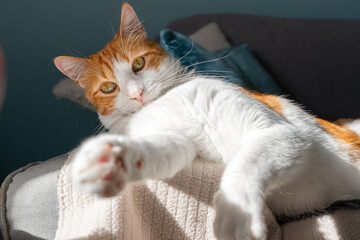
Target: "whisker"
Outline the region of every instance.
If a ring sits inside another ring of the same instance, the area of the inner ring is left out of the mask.
[[[122,41],[122,45],[120,47],[120,43],[117,38],[116,40],[120,50],[122,53],[122,54],[126,55],[128,53],[126,52],[125,51],[125,47]],[[114,38],[116,38],[116,34],[114,29],[111,23],[111,20],[109,23],[112,30],[114,34]],[[119,31],[119,36],[122,38],[120,30]]]
[[[106,30],[113,36],[111,37],[115,37],[114,31],[110,31],[112,30],[100,19],[96,17],[95,19],[102,25],[106,28]]]
[[[186,67],[189,68],[193,66],[196,66],[201,64],[217,61],[223,59],[232,55],[234,54],[229,54],[227,55],[226,55],[222,57],[217,58],[209,60],[196,63],[192,64]]]
[[[189,55],[193,49],[194,45],[194,42],[192,42],[192,46],[190,50],[183,56],[176,61],[168,70],[159,77],[160,78],[164,75],[166,74],[178,63],[185,57]]]
[[[91,135],[94,136],[92,135],[96,135],[96,134],[99,128],[100,129],[102,125],[100,122],[95,128],[92,133]]]
[[[130,34],[127,39],[127,45],[129,42],[130,37],[131,39],[133,32],[134,34],[135,29],[144,22],[146,21],[145,19],[141,21],[135,25],[130,33]],[[132,41],[132,42],[128,48],[129,51],[130,49],[130,48],[139,35]]]
[[[131,51],[131,47],[136,40],[140,37],[141,37],[141,35],[137,35],[132,41],[130,45],[128,47],[128,51],[132,52]]]
[[[65,47],[71,54],[77,57],[79,56],[77,55],[79,55],[84,58],[87,58],[83,55],[85,54],[83,54],[79,51],[74,48],[68,44],[66,44]],[[76,51],[75,52],[78,54],[73,54],[75,53],[70,50]]]
[[[216,72],[229,73],[233,73],[233,71],[218,70],[201,70],[199,71],[195,71],[196,73],[203,72]]]
[[[112,25],[111,20],[109,20],[109,24],[111,31],[112,29],[113,37],[117,36],[116,35],[116,33]]]
[[[121,32],[119,29],[119,36],[121,41],[122,51],[124,55],[127,55],[127,53],[124,49],[123,47],[125,46],[123,41],[123,37]],[[117,40],[118,42],[118,37]]]
[[[188,66],[186,66],[182,68],[177,71],[176,71],[168,76],[167,77],[173,76],[174,75],[181,71],[189,69],[191,67],[206,63],[217,61],[230,56],[233,54],[228,54],[228,55],[221,57],[205,61],[195,63]]]

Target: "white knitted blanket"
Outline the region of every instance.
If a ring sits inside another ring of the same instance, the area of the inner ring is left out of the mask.
[[[210,240],[215,239],[213,234],[212,225],[214,217],[214,210],[212,206],[212,198],[217,189],[223,170],[222,164],[197,160],[189,167],[177,174],[174,178],[162,181],[148,180],[145,184],[129,185],[121,194],[112,198],[102,199],[76,191],[71,182],[69,170],[69,159],[62,169],[59,178],[58,194],[59,198],[59,219],[56,239],[79,239],[154,240],[170,239],[199,240]],[[286,239],[293,240],[302,239],[307,240],[316,239],[360,239],[360,210],[353,210],[343,209],[330,214],[294,222],[288,223],[280,227],[267,207],[264,211],[268,228],[268,239],[277,240]]]

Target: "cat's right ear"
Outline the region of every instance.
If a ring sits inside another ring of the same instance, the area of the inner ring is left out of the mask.
[[[54,62],[56,66],[62,73],[70,78],[78,85],[83,88],[85,88],[84,84],[80,82],[81,75],[84,69],[88,66],[89,60],[84,58],[73,57],[67,56],[59,56],[54,59]]]

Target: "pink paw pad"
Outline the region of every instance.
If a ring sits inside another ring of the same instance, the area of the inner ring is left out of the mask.
[[[96,161],[101,164],[104,163],[108,162],[108,158],[106,156],[102,156]]]
[[[143,167],[143,161],[139,160],[136,164],[137,168],[140,169]]]
[[[113,179],[114,175],[113,173],[107,173],[109,174],[105,175],[106,176],[101,179],[104,181],[111,181]]]

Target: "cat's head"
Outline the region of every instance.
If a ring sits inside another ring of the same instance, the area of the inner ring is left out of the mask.
[[[85,94],[87,98],[96,108],[99,114],[104,117],[113,115],[120,116],[128,116],[140,110],[143,106],[156,99],[172,87],[177,84],[179,80],[178,75],[180,65],[171,57],[170,57],[160,45],[147,38],[146,33],[141,23],[137,17],[132,7],[128,4],[124,3],[122,8],[120,28],[113,40],[97,53],[86,58],[63,56],[56,57],[54,60],[56,67],[63,73],[73,80],[76,84],[85,89]]]

